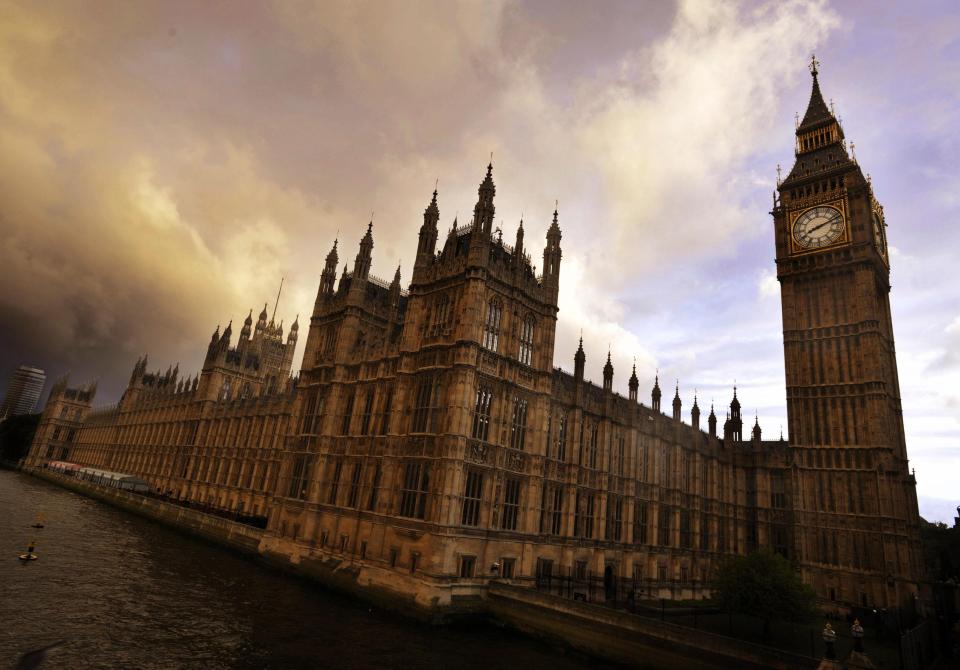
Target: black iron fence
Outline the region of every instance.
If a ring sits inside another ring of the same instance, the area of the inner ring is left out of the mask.
[[[682,594],[697,593],[704,585],[700,583],[623,578],[607,573],[598,574],[583,568],[569,568],[553,565],[549,571],[541,570],[535,580],[535,590],[557,597],[600,605],[694,629],[815,658],[821,658],[825,651],[821,630],[827,620],[805,623],[768,621],[759,617],[725,612],[706,600],[678,600]],[[905,670],[921,670],[930,667],[940,652],[941,641],[933,621],[927,620],[907,630],[911,619],[906,612],[889,612],[882,610],[859,610],[845,619],[834,619],[830,621],[836,633],[835,652],[839,658],[846,658],[855,647],[851,624],[856,617],[867,631],[862,643],[871,659],[881,667]],[[662,593],[669,593],[671,598],[659,598]]]

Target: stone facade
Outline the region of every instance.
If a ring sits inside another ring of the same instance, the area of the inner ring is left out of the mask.
[[[869,213],[882,211],[843,144],[838,122],[824,116],[816,77],[810,108],[798,132],[797,166],[780,186],[773,210],[782,290],[789,422],[793,441],[763,440],[758,422],[746,437],[735,387],[721,433],[712,406],[703,431],[696,399],[685,424],[677,388],[669,417],[661,411],[661,387],[655,379],[649,406],[639,402],[639,380],[633,371],[627,398],[613,392],[613,367],[608,354],[600,387],[585,380],[586,353],[577,349],[571,374],[553,366],[562,249],[558,213],[554,211],[543,248],[542,274],[535,272],[520,223],[512,246],[493,228],[495,186],[489,165],[469,224],[453,224],[440,239],[437,192],[424,212],[411,283],[402,290],[399,267],[391,282],[372,276],[373,226],[369,224],[351,268],[340,273],[337,242],[327,257],[312,315],[299,379],[289,377],[296,323],[286,346],[264,312],[251,339],[249,316],[239,345],[230,348],[230,329],[214,333],[200,377],[180,383],[175,370],[150,375],[140,360],[119,405],[86,415],[69,450],[51,456],[48,433],[39,434],[28,461],[32,466],[54,457],[138,474],[174,497],[268,518],[260,551],[299,564],[322,564],[362,584],[400,594],[426,607],[449,607],[483,595],[492,576],[527,585],[538,575],[602,576],[605,581],[630,580],[647,597],[694,598],[707,596],[712,568],[723,557],[767,547],[793,560],[827,606],[900,606],[916,593],[919,576],[915,483],[907,469],[889,313],[887,256]],[[813,213],[823,197],[841,204],[847,227],[823,245],[799,249],[821,231]]]
[[[883,209],[845,140],[842,127],[821,96],[815,60],[811,65],[813,87],[807,111],[797,128],[796,162],[786,179],[779,183],[772,212],[775,230],[778,278],[781,284],[788,421],[790,428],[795,519],[794,555],[807,580],[824,596],[862,605],[903,603],[915,593],[921,564],[916,482],[908,467],[889,299],[890,273]]]
[[[254,327],[251,315],[247,317],[235,347],[231,347],[232,323],[221,334],[218,326],[209,343],[202,371],[196,376],[180,379],[178,367],[169,367],[166,372],[147,372],[147,356],[138,359],[121,400],[116,405],[92,409],[95,388],[69,389],[65,378],[56,384],[45,409],[27,464],[35,465],[48,460],[63,460],[138,475],[150,482],[157,493],[243,516],[265,518],[278,475],[281,451],[290,420],[297,380],[289,375],[299,326],[295,320],[285,343],[281,327],[268,320],[265,306]]]

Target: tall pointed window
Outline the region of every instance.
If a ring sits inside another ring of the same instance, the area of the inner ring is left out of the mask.
[[[565,452],[567,437],[567,415],[565,411],[561,410],[558,412],[556,434],[555,439],[554,458],[559,461],[564,461],[566,457]]]
[[[425,519],[430,476],[430,464],[418,461],[408,461],[405,466],[401,492],[399,516]]]
[[[607,506],[607,515],[605,531],[605,539],[609,541],[620,542],[622,537],[623,498],[619,496],[611,494],[608,499]]]
[[[525,318],[521,326],[519,352],[519,363],[530,366],[532,363],[533,353],[534,318],[532,315]]]
[[[438,405],[440,396],[440,377],[432,374],[421,377],[418,383],[414,400],[411,433],[436,432],[439,422],[440,409]]]
[[[492,299],[488,305],[486,320],[484,324],[483,343],[483,347],[491,351],[497,352],[499,341],[502,310],[502,305],[498,299]]]
[[[593,531],[595,507],[595,494],[591,493],[583,493],[578,490],[576,497],[576,503],[574,523],[574,536],[584,538],[593,538]]]
[[[435,337],[441,335],[447,326],[450,312],[450,301],[448,296],[442,295],[437,300],[434,305],[432,315],[429,334]]]
[[[648,507],[646,502],[636,501],[634,509],[634,519],[633,542],[640,544],[646,544],[648,539],[647,527],[648,521]]]
[[[589,440],[587,444],[586,459],[587,459],[584,465],[595,470],[597,466],[597,448],[599,427],[597,423],[594,423],[589,430]]]
[[[514,400],[511,427],[511,437],[510,446],[515,449],[524,450],[526,430],[527,400],[517,396]]]
[[[465,488],[462,511],[462,524],[468,526],[477,526],[479,523],[483,489],[483,473],[472,470],[468,471]]]
[[[503,507],[503,513],[501,519],[501,528],[504,530],[517,530],[519,511],[521,481],[516,478],[508,478],[505,483],[505,489]]]
[[[492,393],[490,389],[484,386],[479,386],[477,390],[472,433],[472,438],[487,442],[489,436],[491,413]]]
[[[370,427],[372,415],[372,411],[374,396],[374,390],[371,388],[366,391],[361,423],[361,435],[368,435],[370,432]]]
[[[353,413],[356,391],[356,389],[351,389],[348,394],[345,405],[341,426],[341,435],[349,435],[351,421]]]

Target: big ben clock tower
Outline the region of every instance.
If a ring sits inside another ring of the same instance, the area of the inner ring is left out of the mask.
[[[913,604],[920,576],[919,521],[914,479],[908,466],[889,301],[890,273],[883,209],[846,144],[842,127],[820,93],[816,60],[811,60],[812,92],[807,110],[796,129],[796,160],[788,176],[779,185],[774,210],[777,273],[781,286],[788,421],[793,460],[792,485],[796,524],[795,553],[801,572],[827,607],[895,607]]]

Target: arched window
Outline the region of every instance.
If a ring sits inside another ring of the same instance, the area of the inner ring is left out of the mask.
[[[521,326],[519,352],[519,363],[526,365],[531,365],[533,352],[534,316],[530,315],[525,318]]]
[[[435,336],[440,336],[447,327],[450,310],[450,302],[448,296],[444,295],[437,299],[433,309],[430,330],[430,335]]]
[[[490,389],[484,386],[480,386],[477,390],[472,433],[473,438],[484,441],[488,441],[491,415],[491,409],[492,393]]]
[[[502,310],[502,306],[498,299],[493,299],[488,306],[487,317],[484,325],[483,344],[484,348],[496,352],[498,348]]]

